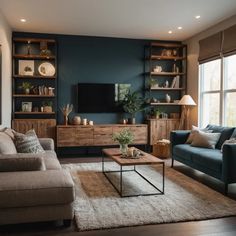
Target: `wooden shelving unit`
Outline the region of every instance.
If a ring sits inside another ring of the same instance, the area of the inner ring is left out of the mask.
[[[52,39],[35,38],[13,37],[12,42],[12,121],[12,125],[15,130],[19,132],[24,132],[31,128],[34,128],[37,134],[41,137],[55,137],[55,133],[57,109],[57,99],[56,101],[57,93],[57,45],[56,40]],[[31,88],[29,94],[25,94],[22,88],[23,83],[29,83]],[[45,106],[52,107],[52,112],[38,112]],[[55,73],[49,73],[49,66]],[[41,71],[40,66],[44,66],[43,71]],[[31,105],[26,108],[22,106],[27,106],[27,104]],[[41,64],[46,62],[46,66]]]

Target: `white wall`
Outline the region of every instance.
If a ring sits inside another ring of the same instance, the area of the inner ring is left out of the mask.
[[[198,79],[198,67],[199,45],[199,40],[200,40],[220,31],[225,29],[235,24],[236,24],[236,15],[235,15],[208,29],[196,35],[189,39],[184,42],[188,45],[188,59],[187,57],[188,65],[188,72],[187,77],[188,75],[187,88],[187,93],[191,95],[195,101],[197,104],[198,102],[198,90],[199,92],[198,84],[199,86]],[[198,125],[198,106],[197,106],[191,109],[191,119],[190,124]]]
[[[12,49],[11,42],[11,38],[12,32],[10,27],[2,13],[0,11],[0,42],[2,50],[2,89],[1,87],[2,95],[2,125],[0,125],[0,126],[4,127],[6,126],[10,127],[11,125],[11,84],[12,86],[11,80],[12,82],[11,75],[11,47]]]

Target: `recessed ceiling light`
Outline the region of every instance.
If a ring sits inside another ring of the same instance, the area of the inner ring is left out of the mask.
[[[198,15],[194,17],[196,18],[197,19],[198,19],[202,16]]]
[[[180,30],[183,28],[180,26],[177,28]]]
[[[23,18],[19,20],[22,22],[25,23],[26,21],[27,20]]]
[[[170,34],[172,34],[172,31],[170,30],[167,32]]]

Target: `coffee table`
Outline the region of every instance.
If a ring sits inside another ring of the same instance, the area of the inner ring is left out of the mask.
[[[122,197],[146,196],[153,195],[157,195],[164,194],[164,189],[165,181],[164,183],[165,169],[165,162],[162,160],[152,155],[147,153],[140,150],[139,150],[142,154],[143,155],[138,158],[123,158],[119,149],[120,148],[107,148],[102,150],[103,153],[102,158],[102,171],[108,180],[119,194]],[[133,195],[124,195],[123,190],[123,182],[124,182],[122,177],[123,173],[129,171],[133,171],[143,178],[145,181],[157,190],[157,192],[153,193],[131,194]],[[155,185],[136,169],[137,164],[138,165],[162,165],[162,190],[161,190]],[[112,170],[106,171],[105,170],[105,156],[112,159],[114,161],[120,166],[119,170],[111,171]],[[115,185],[109,177],[108,173],[112,173],[113,172],[119,172],[120,174],[119,188]],[[128,170],[122,168],[126,166],[133,166],[133,168]]]

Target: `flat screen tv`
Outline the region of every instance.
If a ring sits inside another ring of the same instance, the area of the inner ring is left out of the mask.
[[[113,84],[91,83],[78,83],[78,112],[83,113],[109,113],[122,112],[123,110],[121,104],[120,106],[120,101],[124,98],[125,94],[129,91],[130,85],[131,84]]]

